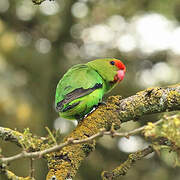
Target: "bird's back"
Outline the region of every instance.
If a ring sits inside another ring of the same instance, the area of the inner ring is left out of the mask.
[[[74,118],[74,114],[79,114],[83,116],[88,111],[95,105],[100,101],[101,101],[104,91],[103,79],[102,78],[95,70],[88,66],[83,64],[81,64],[73,67],[67,71],[63,77],[59,82],[57,86],[56,93],[56,108],[60,113],[60,115],[69,118]]]

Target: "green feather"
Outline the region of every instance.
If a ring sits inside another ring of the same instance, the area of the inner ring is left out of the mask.
[[[94,105],[96,105],[101,101],[104,94],[105,85],[103,80],[101,76],[93,69],[90,67],[86,65],[81,65],[81,64],[73,67],[67,71],[67,72],[59,82],[57,86],[55,103],[57,108],[58,102],[60,105],[59,113],[61,117],[64,117],[70,119],[74,119],[78,117],[81,118],[86,114],[92,109]]]
[[[97,71],[98,73],[103,79],[106,85],[106,93],[112,90],[117,84],[118,83],[113,83],[114,77],[117,73],[118,68],[116,66],[112,66],[110,63],[110,62],[115,59],[109,58],[105,58],[107,59],[97,59],[93,61],[88,62],[87,65]]]

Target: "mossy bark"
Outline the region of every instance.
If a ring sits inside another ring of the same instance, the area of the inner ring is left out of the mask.
[[[24,138],[23,134],[19,132],[8,128],[0,127],[0,138],[3,140],[12,142],[21,147],[21,143],[20,145],[19,140]]]
[[[126,175],[127,172],[137,160],[141,160],[141,159],[154,151],[152,147],[150,146],[140,151],[130,154],[127,160],[119,166],[112,171],[111,172],[105,171],[101,174],[102,179],[105,180],[112,180],[117,179],[117,177]]]
[[[112,123],[115,129],[119,128],[121,123],[131,120],[138,120],[138,118],[146,114],[149,114],[169,111],[180,110],[180,84],[165,88],[150,88],[146,90],[140,92],[133,96],[123,99],[119,96],[113,96],[109,98],[106,104],[101,105],[92,113],[87,117],[81,121],[73,132],[64,139],[65,142],[69,138],[78,139],[82,139],[86,138],[95,134],[104,128],[107,130],[111,129]],[[83,144],[71,145],[64,147],[61,151],[49,154],[46,156],[48,161],[49,166],[49,170],[46,180],[63,180],[74,177],[81,163],[95,148],[95,139],[94,141],[85,143]]]

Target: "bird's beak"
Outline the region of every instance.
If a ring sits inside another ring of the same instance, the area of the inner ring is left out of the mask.
[[[125,71],[123,70],[118,70],[117,75],[118,80],[119,82],[123,80],[125,75]]]

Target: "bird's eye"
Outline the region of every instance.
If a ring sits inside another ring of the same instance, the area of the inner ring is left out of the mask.
[[[115,65],[115,62],[114,61],[110,61],[111,66],[112,65]]]

